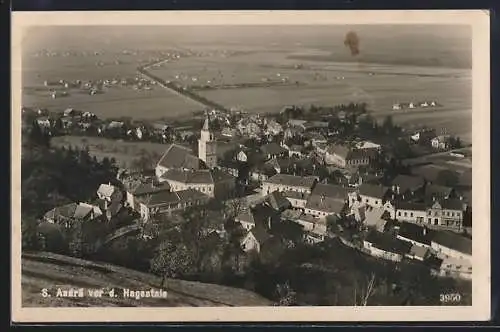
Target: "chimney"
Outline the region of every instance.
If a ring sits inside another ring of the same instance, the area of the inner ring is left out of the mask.
[[[396,186],[396,190],[397,194],[400,194],[400,186],[398,186],[400,185]]]
[[[268,229],[271,229],[272,223],[272,219],[269,215],[267,222],[268,220]]]
[[[427,234],[427,227],[423,227],[423,235],[426,236]]]

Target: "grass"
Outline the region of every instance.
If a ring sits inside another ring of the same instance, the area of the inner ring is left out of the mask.
[[[72,287],[90,289],[115,288],[120,295],[121,289],[140,290],[158,289],[161,278],[150,274],[139,272],[109,264],[88,261],[50,253],[32,253],[22,255],[22,305],[26,307],[62,307],[87,306],[152,307],[200,306],[266,306],[272,303],[258,295],[245,290],[211,284],[173,279],[168,279],[166,283],[168,295],[166,299],[160,299],[144,298],[139,300],[133,299],[127,299],[120,296],[113,298],[104,296],[100,298],[85,297],[81,298],[42,297],[40,293],[43,288],[48,288],[50,293],[58,288],[67,289]]]
[[[54,147],[68,147],[70,146],[80,148],[78,149],[88,147],[90,154],[97,157],[99,159],[106,157],[111,158],[115,158],[118,164],[122,167],[130,166],[130,162],[144,154],[152,158],[159,159],[169,145],[164,144],[147,142],[129,142],[98,137],[61,136],[52,138],[51,143]]]

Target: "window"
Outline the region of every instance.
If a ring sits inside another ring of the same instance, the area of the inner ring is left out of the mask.
[[[429,216],[431,216],[431,211],[429,210],[427,214]]]
[[[434,213],[434,216],[438,216],[438,212],[436,210]]]
[[[413,213],[414,212],[410,213],[410,216],[413,217]]]
[[[438,218],[434,218],[434,225],[438,225]]]
[[[365,201],[367,204],[369,200],[367,199],[365,199]]]
[[[399,210],[398,215],[399,216],[401,216],[401,212]]]
[[[407,212],[404,212],[404,216],[407,217]]]
[[[375,200],[375,205],[378,205],[379,203],[379,201],[377,200]]]

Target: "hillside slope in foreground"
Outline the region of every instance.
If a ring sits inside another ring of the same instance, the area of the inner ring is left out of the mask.
[[[22,307],[85,307],[89,306],[148,307],[176,307],[223,306],[269,306],[272,302],[250,291],[219,285],[173,279],[168,279],[166,283],[167,298],[124,298],[120,296],[113,298],[104,295],[98,298],[88,296],[72,298],[55,297],[56,289],[84,288],[86,293],[88,289],[115,288],[119,294],[122,289],[143,290],[157,289],[162,279],[154,275],[140,272],[109,264],[93,262],[55,254],[42,252],[44,253],[28,253],[22,255]],[[54,294],[49,298],[44,298],[40,292],[45,288]]]

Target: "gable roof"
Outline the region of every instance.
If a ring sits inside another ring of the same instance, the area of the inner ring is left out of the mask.
[[[250,209],[247,209],[243,211],[235,217],[235,221],[239,222],[242,221],[251,224],[255,225],[255,219],[253,213]]]
[[[385,195],[388,189],[389,188],[380,185],[376,185],[367,183],[363,183],[359,186],[358,190],[359,194],[365,196],[377,198],[382,199]]]
[[[335,213],[340,214],[343,210],[345,206],[346,202],[342,199],[322,196],[318,195],[311,195],[307,200],[305,208],[318,211],[329,213]]]
[[[370,243],[375,247],[385,251],[394,253],[403,254],[409,253],[413,244],[398,239],[394,237],[388,233],[383,233],[372,231],[367,236],[365,240]]]
[[[318,183],[314,188],[311,194],[311,196],[324,196],[330,198],[339,199],[343,201],[347,199],[348,191],[347,189],[339,185],[327,184]]]
[[[197,200],[201,200],[208,199],[208,196],[194,189],[181,190],[183,191],[171,192],[164,191],[160,192],[156,192],[139,198],[139,201],[149,207],[158,206],[169,204],[192,202]]]
[[[442,198],[447,197],[450,195],[453,190],[453,188],[439,185],[431,184],[427,184],[425,188],[425,196],[429,198],[436,197]]]
[[[262,146],[260,148],[263,153],[267,155],[278,155],[287,152],[287,150],[276,143],[274,142],[270,143],[269,143]]]
[[[330,154],[335,154],[345,159],[348,157],[350,150],[349,148],[343,145],[334,144],[330,144],[327,149],[327,153]]]
[[[312,188],[317,180],[317,178],[313,176],[307,176],[303,177],[286,174],[276,174],[264,182],[282,185],[294,186],[295,187]]]
[[[200,169],[200,161],[197,157],[192,154],[192,150],[186,147],[175,144],[171,144],[166,150],[163,155],[160,159],[157,165],[167,168],[175,168],[196,169]]]
[[[458,210],[462,211],[465,210],[465,202],[462,201],[462,200],[454,198],[450,198],[452,199],[446,199],[438,201],[443,209],[452,210]]]
[[[170,169],[162,175],[161,178],[167,180],[175,181],[183,183],[209,184],[213,184],[214,180],[212,177],[210,170],[186,170],[186,171],[178,169]]]
[[[273,209],[281,211],[289,207],[290,207],[291,204],[281,192],[276,190],[268,195],[266,199],[266,200]]]
[[[402,222],[398,225],[399,228],[398,234],[403,237],[417,242],[423,244],[430,245],[432,240],[433,231],[429,229],[425,229],[418,225],[411,223],[406,222]]]
[[[264,243],[272,237],[264,228],[255,226],[250,232],[254,235],[254,236],[257,241],[262,245]]]
[[[135,196],[139,196],[148,194],[152,194],[156,192],[166,191],[170,191],[170,186],[168,182],[156,183],[152,181],[147,182],[139,181],[134,181],[127,184],[127,190]]]
[[[116,189],[113,185],[107,184],[101,184],[98,189],[97,192],[97,193],[106,197],[111,197],[115,191]]]
[[[396,209],[399,210],[419,211],[426,211],[427,209],[427,205],[424,203],[411,202],[401,201],[396,201],[395,204]]]
[[[436,231],[431,241],[434,242],[445,247],[467,254],[472,256],[472,241],[465,237],[450,231]]]
[[[403,192],[409,190],[415,190],[420,188],[424,185],[425,181],[422,177],[418,176],[414,176],[399,174],[393,179],[392,184],[393,185],[399,186],[401,191]]]

